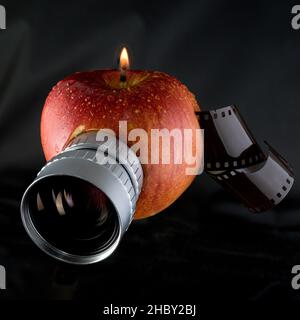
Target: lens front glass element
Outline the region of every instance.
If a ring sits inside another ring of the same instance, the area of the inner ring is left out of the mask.
[[[31,191],[30,202],[30,215],[34,225],[40,235],[50,244],[60,250],[70,254],[79,255],[91,255],[99,253],[108,247],[116,238],[118,234],[118,220],[116,212],[111,202],[103,192],[91,184],[78,178],[67,176],[53,176],[41,180],[35,185]]]

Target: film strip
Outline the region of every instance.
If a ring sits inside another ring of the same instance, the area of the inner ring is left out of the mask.
[[[204,150],[205,172],[225,189],[232,194],[252,212],[261,212],[271,209],[276,205],[283,200],[290,190],[294,182],[294,173],[286,160],[266,142],[269,150],[267,157],[265,155],[255,139],[235,106],[231,106],[211,111],[204,111],[197,113],[201,128],[204,129]]]
[[[204,170],[228,170],[238,168],[243,168],[260,163],[266,160],[266,157],[240,114],[236,106],[230,106],[210,111],[202,111],[196,113],[201,127],[204,131],[205,138],[204,149]]]

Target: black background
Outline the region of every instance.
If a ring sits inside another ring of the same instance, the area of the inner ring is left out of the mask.
[[[161,302],[194,302],[231,300],[292,301],[300,300],[300,292],[291,289],[291,266],[300,263],[300,210],[299,185],[297,181],[287,198],[271,212],[254,215],[239,205],[216,184],[205,175],[198,177],[190,188],[168,209],[151,219],[133,223],[115,254],[105,261],[92,266],[72,269],[58,264],[39,250],[28,237],[21,224],[19,205],[22,194],[44,163],[39,134],[39,123],[42,107],[48,92],[55,83],[67,75],[76,71],[114,67],[119,48],[124,44],[130,48],[132,68],[164,71],[177,77],[194,92],[203,109],[210,109],[234,103],[238,105],[241,112],[259,141],[266,139],[291,162],[297,176],[300,169],[299,134],[300,107],[299,103],[300,49],[300,32],[291,28],[291,10],[293,3],[286,1],[151,1],[31,1],[1,0],[7,11],[7,30],[0,31],[0,262],[7,269],[7,291],[0,291],[0,298],[39,299],[66,297],[78,299],[94,299],[100,302],[149,302],[155,300]],[[55,284],[61,276],[67,281],[77,280],[74,285],[64,288]]]

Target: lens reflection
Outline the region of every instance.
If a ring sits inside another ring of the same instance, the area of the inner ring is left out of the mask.
[[[31,218],[37,230],[44,239],[57,248],[70,254],[85,255],[95,254],[100,251],[112,241],[117,236],[117,216],[113,206],[105,194],[94,186],[89,183],[74,177],[62,176],[56,176],[54,177],[49,177],[39,182],[31,194]]]

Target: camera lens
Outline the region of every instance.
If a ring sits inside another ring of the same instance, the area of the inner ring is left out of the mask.
[[[40,180],[31,193],[30,200],[30,213],[33,224],[37,231],[48,243],[62,251],[75,255],[89,255],[96,254],[108,247],[118,234],[118,218],[115,210],[111,202],[103,192],[91,184],[79,178],[68,176],[51,176],[44,179]]]
[[[70,142],[67,148],[47,162],[37,175],[37,177],[25,191],[21,203],[20,209],[23,224],[29,236],[39,248],[52,257],[67,263],[82,265],[95,263],[108,257],[115,251],[122,237],[127,230],[132,220],[143,182],[143,171],[139,160],[134,152],[125,144],[110,133],[105,132],[104,136],[110,139],[102,139],[103,134],[98,137],[97,132],[91,131],[80,135]]]

